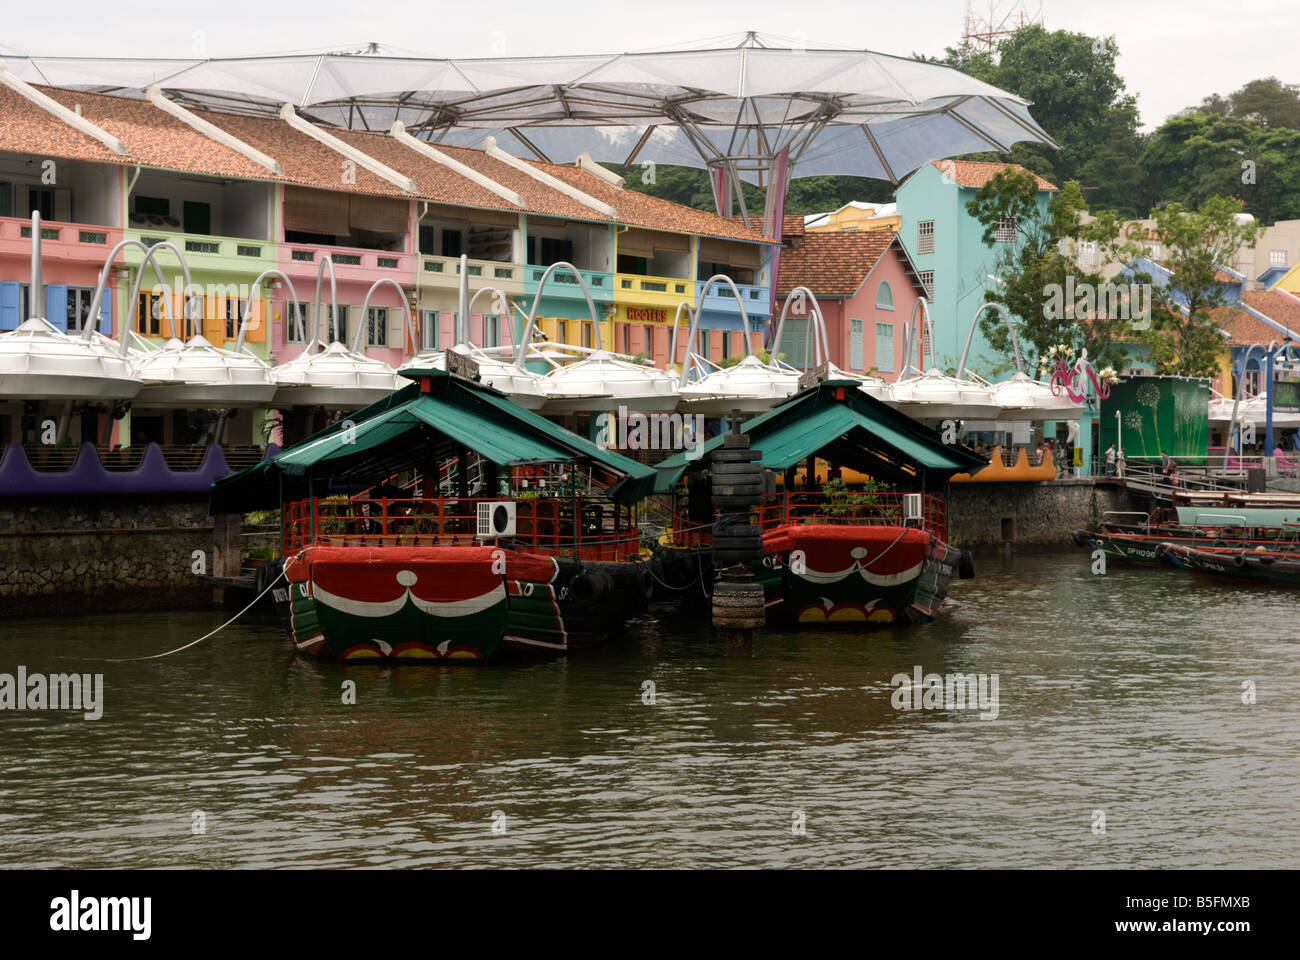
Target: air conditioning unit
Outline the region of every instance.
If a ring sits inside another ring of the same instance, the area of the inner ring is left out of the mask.
[[[516,502],[487,502],[477,504],[477,538],[482,539],[511,538],[516,535]]]
[[[902,502],[904,525],[920,525],[924,518],[922,494],[918,493],[903,494]]]

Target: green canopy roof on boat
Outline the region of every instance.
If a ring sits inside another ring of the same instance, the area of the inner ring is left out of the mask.
[[[810,387],[743,425],[741,431],[750,437],[752,448],[761,451],[762,466],[779,472],[795,467],[814,455],[838,465],[855,469],[889,483],[911,483],[933,488],[958,472],[974,472],[989,462],[962,444],[943,444],[934,431],[860,390],[857,380],[827,380]],[[689,461],[683,452],[661,462],[656,468],[655,492],[669,493],[687,470],[709,466],[706,456]],[[703,446],[706,455],[724,443],[722,437],[715,437]]]
[[[430,449],[442,445],[444,453],[458,446],[469,449],[500,468],[549,463],[589,463],[617,477],[608,494],[620,502],[637,502],[651,491],[655,474],[651,468],[607,449],[517,405],[491,388],[436,369],[402,371],[417,382],[347,417],[275,457],[213,483],[212,512],[218,514],[279,506],[282,491],[320,487],[332,478],[377,483],[405,466],[423,466]]]

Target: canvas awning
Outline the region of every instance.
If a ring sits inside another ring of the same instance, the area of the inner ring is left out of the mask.
[[[859,381],[828,380],[811,387],[743,425],[742,431],[750,437],[752,449],[760,450],[762,466],[779,472],[795,467],[814,455],[838,465],[855,469],[886,482],[933,488],[959,472],[974,473],[988,461],[960,444],[944,444],[932,430],[861,391]],[[657,465],[656,493],[670,492],[687,469],[708,467],[708,456],[690,460],[679,453]],[[722,444],[723,437],[716,437],[704,445],[705,455]]]

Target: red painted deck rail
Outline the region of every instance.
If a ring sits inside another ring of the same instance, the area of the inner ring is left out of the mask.
[[[286,503],[282,510],[282,547],[288,556],[313,543],[349,546],[372,546],[473,545],[478,542],[477,533],[477,504],[507,502],[505,498],[313,498]],[[640,549],[640,537],[631,507],[592,497],[561,500],[516,500],[516,546],[556,556],[570,556],[588,560],[618,561],[636,558]]]
[[[829,495],[819,492],[794,491],[763,495],[759,507],[752,511],[750,522],[757,524],[765,531],[786,523],[832,524],[873,526],[902,524],[904,493],[888,493]],[[931,494],[922,494],[922,514],[921,527],[947,541],[946,504],[942,497]],[[709,546],[712,542],[712,528],[699,529],[699,524],[676,511],[673,523],[673,538],[676,543],[687,546]]]

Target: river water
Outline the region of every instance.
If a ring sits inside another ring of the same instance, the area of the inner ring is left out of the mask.
[[[230,615],[213,612],[93,615],[0,620],[0,672],[103,672],[103,718],[88,722],[78,711],[0,712],[0,865],[8,867],[1202,867],[1300,867],[1300,632],[1295,595],[1197,584],[1165,570],[1117,569],[1095,577],[1082,550],[1057,553],[977,556],[977,579],[956,583],[934,624],[878,633],[761,633],[749,653],[730,651],[696,621],[666,615],[632,624],[623,639],[591,653],[537,663],[384,667],[323,663],[298,657],[272,617],[249,616],[192,650],[159,660],[121,664],[89,659],[154,654],[200,636]],[[998,716],[984,721],[977,710],[895,710],[891,677],[922,672],[998,675]],[[1242,703],[1245,680],[1255,683],[1255,703]],[[343,703],[346,680],[355,682],[355,704]]]

